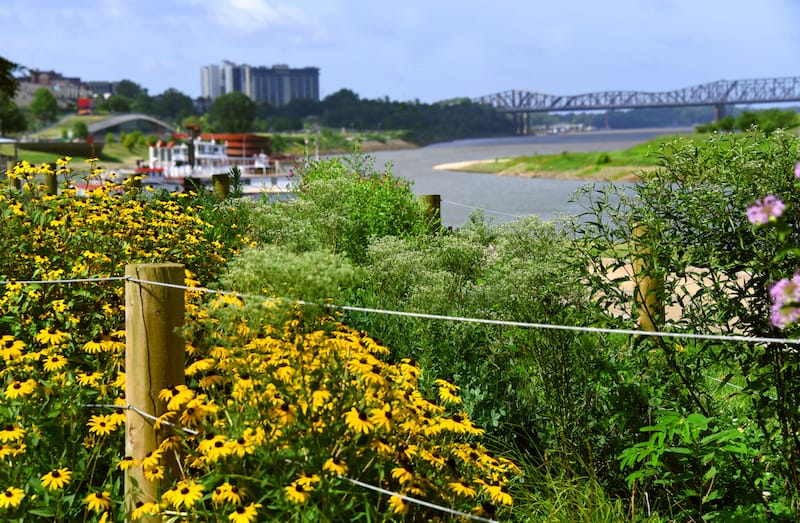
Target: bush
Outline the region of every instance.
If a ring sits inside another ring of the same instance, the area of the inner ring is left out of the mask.
[[[579,266],[587,267],[583,276],[598,296],[597,322],[632,328],[631,318],[618,312],[631,311],[635,319],[642,308],[631,310],[631,294],[621,285],[622,279],[610,279],[611,270],[627,268],[632,262],[640,266],[639,276],[657,281],[650,296],[660,303],[653,317],[656,329],[780,338],[781,333],[770,322],[769,285],[778,278],[794,271],[799,261],[796,252],[779,253],[788,239],[775,229],[756,231],[746,218],[747,209],[765,195],[785,195],[785,221],[800,225],[800,191],[795,189],[794,171],[800,149],[796,135],[778,130],[768,134],[755,130],[743,135],[715,135],[702,144],[680,139],[663,146],[660,170],[644,175],[637,184],[585,190],[578,199],[586,205],[587,213],[576,225]],[[632,486],[638,491],[663,492],[648,501],[685,519],[706,515],[728,517],[735,511],[797,516],[800,491],[793,457],[798,451],[796,438],[786,436],[800,428],[800,420],[793,405],[798,392],[795,357],[778,344],[673,338],[668,339],[641,337],[624,354],[629,363],[628,381],[637,387],[647,409],[641,410],[639,424],[649,433],[660,432],[660,437],[645,438],[626,453]],[[693,433],[688,430],[690,420],[701,421]],[[687,449],[679,455],[669,455],[672,449]]]
[[[375,173],[371,159],[356,155],[345,159],[337,158],[311,162],[296,170],[298,198],[289,202],[260,202],[253,214],[253,236],[262,243],[272,243],[299,252],[306,250],[325,250],[346,255],[354,262],[364,261],[370,240],[386,236],[409,237],[425,233],[428,229],[421,206],[408,183],[392,176],[389,171]]]

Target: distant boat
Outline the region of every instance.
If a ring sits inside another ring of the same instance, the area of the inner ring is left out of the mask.
[[[295,158],[277,155],[270,157],[265,151],[269,146],[269,138],[255,135],[204,135],[194,140],[187,141],[181,140],[160,141],[149,145],[147,163],[126,174],[143,175],[142,185],[174,191],[185,190],[190,183],[211,187],[214,175],[230,173],[233,167],[239,168],[241,189],[244,195],[266,194],[283,198],[294,193],[292,170]]]

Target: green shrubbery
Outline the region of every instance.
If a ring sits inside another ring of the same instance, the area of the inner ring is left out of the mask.
[[[793,520],[799,511],[800,486],[797,482],[799,366],[793,346],[739,339],[667,338],[553,328],[549,325],[636,328],[639,315],[630,291],[632,265],[655,282],[653,297],[668,311],[652,318],[662,331],[777,337],[798,334],[796,325],[781,331],[770,322],[769,286],[797,269],[800,255],[785,244],[796,245],[800,218],[800,182],[793,176],[800,148],[795,134],[754,132],[717,136],[701,143],[677,138],[660,148],[660,167],[636,183],[587,188],[575,197],[587,207],[584,217],[559,224],[527,218],[496,225],[477,213],[460,229],[433,231],[409,185],[360,156],[312,162],[296,167],[298,198],[289,202],[212,201],[208,195],[90,195],[88,209],[79,200],[7,193],[0,200],[7,223],[22,241],[5,240],[6,278],[106,275],[129,260],[185,260],[202,282],[264,298],[220,298],[209,304],[192,306],[185,334],[191,342],[192,387],[237,391],[241,397],[235,415],[210,414],[204,430],[230,425],[244,436],[268,413],[285,421],[287,440],[276,439],[242,460],[248,470],[231,474],[221,456],[212,459],[193,438],[183,439],[184,450],[208,466],[208,475],[195,478],[207,494],[191,503],[210,511],[211,486],[233,480],[281,499],[260,511],[276,517],[287,511],[323,517],[337,507],[350,517],[394,517],[389,512],[408,507],[373,495],[361,496],[335,478],[313,475],[332,468],[328,454],[306,454],[288,442],[321,445],[307,393],[322,382],[338,387],[336,409],[326,409],[326,453],[336,453],[396,489],[413,487],[387,454],[364,455],[358,448],[373,442],[380,411],[357,411],[378,404],[374,390],[358,395],[340,381],[358,369],[357,387],[385,382],[387,391],[409,379],[415,395],[437,396],[452,411],[438,421],[467,439],[450,447],[454,433],[437,442],[426,437],[432,427],[415,417],[419,407],[404,410],[425,453],[410,460],[426,471],[426,494],[441,502],[451,499],[453,469],[464,475],[472,462],[458,454],[481,431],[463,420],[472,419],[487,432],[485,461],[511,455],[524,470],[482,487],[485,500],[508,505],[513,494],[513,517],[519,521]],[[18,340],[38,349],[51,367],[60,365],[59,355],[92,371],[101,363],[83,355],[95,335],[119,351],[120,293],[96,283],[109,307],[95,311],[91,294],[14,284],[0,294],[0,332],[11,346]],[[37,380],[83,401],[113,400],[121,385],[115,370],[102,369],[105,389],[79,385],[80,374],[35,365]],[[755,227],[747,220],[747,208],[763,196],[779,194],[786,203],[780,227]],[[24,485],[24,500],[44,511],[52,510],[37,496],[43,474],[67,462],[61,457],[24,465],[34,479]],[[27,369],[21,360],[2,370],[4,398],[21,394]],[[48,408],[54,419],[67,416],[73,430],[94,426],[89,414]],[[69,468],[82,471],[99,460],[80,448],[81,436],[66,443],[78,458]],[[283,395],[255,395],[244,389],[254,379],[268,391],[266,368]],[[493,323],[366,312],[363,308],[487,320]],[[120,474],[98,468],[97,488],[117,489]],[[277,474],[253,475],[273,462],[289,464]],[[79,502],[57,502],[59,513],[79,513]],[[16,438],[16,411],[1,411]],[[49,417],[41,432],[50,439],[59,435]],[[457,506],[469,510],[475,498],[467,491]],[[4,489],[16,485],[20,475],[9,469]],[[458,467],[439,460],[441,448],[452,454]],[[17,490],[8,490],[8,504],[23,502]],[[264,301],[291,305],[280,314]],[[373,361],[362,350],[380,350],[382,359]],[[113,445],[97,451],[112,462]],[[322,367],[314,354],[324,352],[331,358]],[[296,300],[326,306],[310,310]],[[391,400],[385,413],[406,401]],[[270,349],[251,353],[244,345]],[[348,327],[329,321],[330,312]],[[59,331],[70,337],[51,341]]]
[[[699,125],[695,128],[699,132],[707,132],[720,131],[731,132],[735,130],[747,131],[754,127],[759,129],[766,134],[770,134],[779,129],[789,129],[797,127],[799,123],[797,111],[793,110],[768,109],[763,111],[744,111],[737,116],[728,116],[721,118],[718,122]]]
[[[587,216],[573,231],[581,239],[579,256],[590,270],[583,275],[601,299],[598,320],[623,327],[630,324],[625,318],[604,313],[630,301],[630,295],[606,275],[609,269],[622,268],[637,258],[646,269],[641,273],[663,283],[654,287],[655,297],[670,311],[666,318],[659,313],[655,319],[658,328],[683,332],[784,337],[770,322],[769,287],[774,281],[797,270],[797,252],[782,252],[785,243],[776,229],[757,231],[747,220],[747,209],[765,194],[783,194],[787,207],[784,217],[788,224],[800,223],[800,195],[793,175],[798,158],[798,136],[777,130],[769,135],[756,131],[742,135],[720,135],[700,146],[681,139],[662,148],[662,168],[630,187],[586,191],[580,199],[587,206]],[[800,493],[795,458],[799,449],[795,434],[800,424],[795,402],[798,392],[796,351],[783,344],[675,338],[671,339],[649,338],[637,340],[626,354],[631,378],[647,408],[640,419],[644,437],[623,454],[632,489],[649,495],[649,505],[684,519],[702,517],[740,518],[795,517]]]

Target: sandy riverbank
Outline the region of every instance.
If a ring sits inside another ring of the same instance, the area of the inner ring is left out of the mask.
[[[594,181],[635,181],[639,179],[638,173],[652,171],[656,167],[628,167],[606,166],[595,171],[586,169],[556,172],[552,171],[528,171],[511,168],[500,172],[484,171],[499,176],[508,176],[528,178],[568,179]],[[480,165],[495,162],[491,160],[478,160],[447,163],[434,166],[434,170],[472,172],[481,172]]]

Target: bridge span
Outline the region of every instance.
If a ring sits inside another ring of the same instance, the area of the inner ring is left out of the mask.
[[[511,90],[483,96],[473,99],[475,103],[489,104],[499,111],[513,114],[519,134],[527,134],[529,130],[529,114],[539,112],[580,111],[691,106],[715,106],[715,119],[723,118],[725,105],[735,104],[774,103],[800,101],[800,76],[775,78],[736,80],[722,80],[669,91],[655,92],[625,91],[605,91],[574,95],[553,95],[524,90]]]

